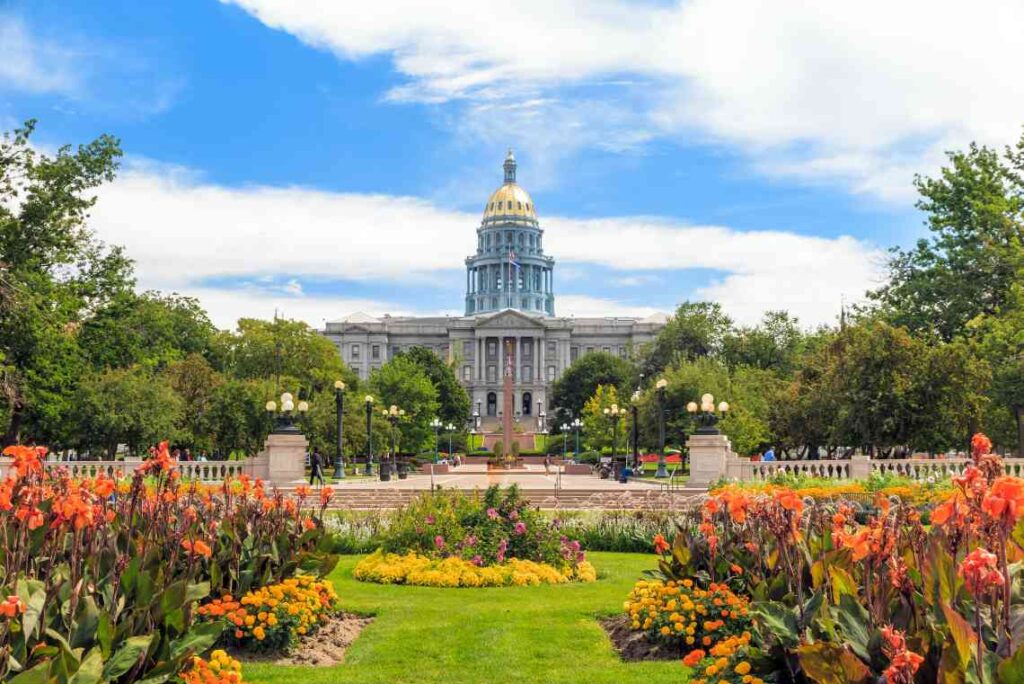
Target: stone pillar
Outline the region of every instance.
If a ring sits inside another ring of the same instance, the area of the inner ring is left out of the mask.
[[[477,365],[476,380],[478,383],[483,381],[484,361],[483,355],[484,349],[484,341],[477,337],[476,352],[476,367]]]
[[[266,440],[264,449],[256,458],[253,475],[278,486],[289,485],[305,480],[305,460],[308,442],[304,435],[297,432],[271,433]]]
[[[499,378],[503,378],[505,374],[506,363],[505,354],[506,353],[505,346],[505,340],[503,336],[498,336],[497,340],[498,354],[498,360],[497,375]]]
[[[538,338],[538,368],[539,372],[538,376],[538,383],[542,384],[546,383],[546,364],[545,359],[546,337],[547,336]]]
[[[694,434],[687,439],[687,447],[689,451],[690,471],[689,486],[706,487],[715,482],[726,475],[727,459],[731,451],[731,443],[725,435],[719,434],[706,435]]]
[[[871,456],[858,452],[851,457],[850,468],[850,478],[859,480],[868,478],[871,474],[872,470]]]

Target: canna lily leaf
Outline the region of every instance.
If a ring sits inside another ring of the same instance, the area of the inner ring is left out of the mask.
[[[817,684],[863,684],[870,681],[872,674],[870,668],[848,649],[838,645],[825,642],[819,642],[812,644],[803,644],[796,651],[801,666],[809,678]]]
[[[148,635],[128,638],[105,665],[102,674],[104,681],[114,680],[125,674],[145,658],[154,637],[153,633]]]

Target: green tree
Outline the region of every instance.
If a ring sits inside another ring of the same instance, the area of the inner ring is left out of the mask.
[[[181,400],[166,379],[140,367],[88,373],[80,384],[76,398],[81,439],[78,446],[87,449],[102,448],[111,459],[119,444],[125,444],[131,453],[140,454],[147,448],[164,439],[175,440],[183,408]]]
[[[96,200],[92,190],[113,178],[121,152],[117,140],[105,135],[75,150],[63,145],[53,156],[40,153],[29,144],[35,121],[31,121],[0,140],[0,354],[4,358],[2,385],[8,420],[3,440],[6,445],[22,438],[58,443],[72,415],[71,399],[81,372],[76,332],[85,317],[131,287],[131,266],[119,248],[103,248],[86,226],[87,213]]]
[[[963,334],[969,321],[981,314],[993,314],[1001,308],[1024,262],[1022,239],[1024,235],[1024,140],[1023,136],[1015,148],[1001,155],[995,150],[973,144],[965,151],[952,151],[947,154],[948,162],[937,178],[917,177],[914,181],[921,198],[917,205],[926,215],[931,238],[921,240],[911,250],[894,249],[890,260],[888,283],[872,294],[891,323],[905,327],[916,334],[934,335],[947,341]]]
[[[582,411],[583,432],[586,448],[593,450],[599,450],[611,448],[613,443],[614,431],[613,421],[604,414],[604,410],[609,409],[614,405],[626,408],[619,400],[619,395],[614,385],[599,385],[592,396],[586,402]],[[624,415],[618,422],[618,444],[619,454],[624,452],[626,419]]]
[[[213,355],[211,347],[215,330],[206,313],[195,299],[174,294],[170,295],[148,292],[138,295],[130,291],[121,293],[82,324],[79,336],[80,343],[86,356],[95,368],[120,367],[141,364],[151,367],[161,367],[192,354],[202,355],[209,360]]]
[[[718,303],[708,302],[687,302],[681,304],[662,330],[658,333],[655,340],[641,354],[642,361],[641,367],[646,377],[653,377],[674,362],[712,356],[721,352],[725,337],[732,330],[732,321],[722,310]]]
[[[271,427],[271,421],[264,408],[268,399],[274,396],[275,386],[272,380],[243,380],[228,378],[212,389],[204,419],[209,428],[212,449],[223,459],[236,452],[254,456],[261,448]]]
[[[605,352],[594,352],[583,355],[570,365],[552,387],[551,400],[556,409],[553,424],[557,431],[563,423],[581,415],[587,402],[596,392],[599,386],[611,386],[624,393],[636,380],[636,369],[630,361]]]
[[[354,388],[359,384],[358,377],[343,363],[337,349],[331,341],[303,322],[280,319],[269,321],[254,319],[239,319],[236,332],[222,337],[217,344],[223,347],[231,374],[241,379],[269,379],[278,376],[294,379],[306,397],[324,391],[333,392],[334,381],[341,379]]]
[[[372,372],[369,380],[370,394],[374,396],[378,413],[382,410],[394,405],[405,411],[405,418],[399,423],[400,441],[399,448],[405,452],[421,450],[432,445],[433,433],[429,425],[432,419],[437,416],[439,408],[437,390],[421,366],[408,356],[399,355]]]
[[[804,336],[798,325],[797,319],[792,317],[785,311],[769,311],[764,314],[760,324],[752,327],[742,327],[725,335],[723,342],[723,359],[731,366],[749,366],[766,370],[774,370],[783,375],[790,375],[795,369],[804,345]]]
[[[209,450],[213,448],[212,427],[210,413],[214,395],[218,387],[223,381],[222,376],[213,369],[205,358],[196,352],[179,361],[175,362],[168,366],[164,374],[181,400],[183,406],[181,423],[179,427],[179,442],[189,447]]]
[[[433,351],[424,347],[413,347],[401,353],[415,362],[424,372],[436,389],[439,403],[438,416],[442,422],[453,424],[462,431],[470,416],[470,398],[456,377],[453,366],[445,362]]]

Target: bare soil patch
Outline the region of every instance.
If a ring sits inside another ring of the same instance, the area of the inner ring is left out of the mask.
[[[300,637],[297,645],[286,653],[276,653],[256,654],[247,652],[235,654],[242,661],[270,663],[276,665],[330,666],[344,662],[344,656],[347,649],[355,640],[364,628],[372,622],[374,618],[343,613],[332,618],[313,634]]]
[[[620,657],[623,661],[630,662],[670,660],[679,660],[682,656],[678,649],[659,644],[653,644],[647,641],[643,632],[635,631],[630,628],[628,616],[624,615],[602,619],[600,623],[608,635]]]

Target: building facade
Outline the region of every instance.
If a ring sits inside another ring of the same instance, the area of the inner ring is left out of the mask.
[[[554,259],[543,252],[543,234],[532,198],[516,181],[516,162],[510,150],[504,164],[504,183],[489,197],[477,235],[477,253],[466,259],[465,315],[431,317],[371,316],[359,313],[326,324],[324,334],[335,343],[344,361],[363,378],[404,350],[417,346],[429,348],[455,365],[457,375],[486,424],[492,424],[502,411],[501,397],[504,372],[512,373],[517,418],[528,423],[548,407],[548,389],[580,355],[600,351],[626,357],[639,345],[652,341],[668,318],[661,314],[645,318],[608,317],[590,318],[561,317],[555,316]]]

